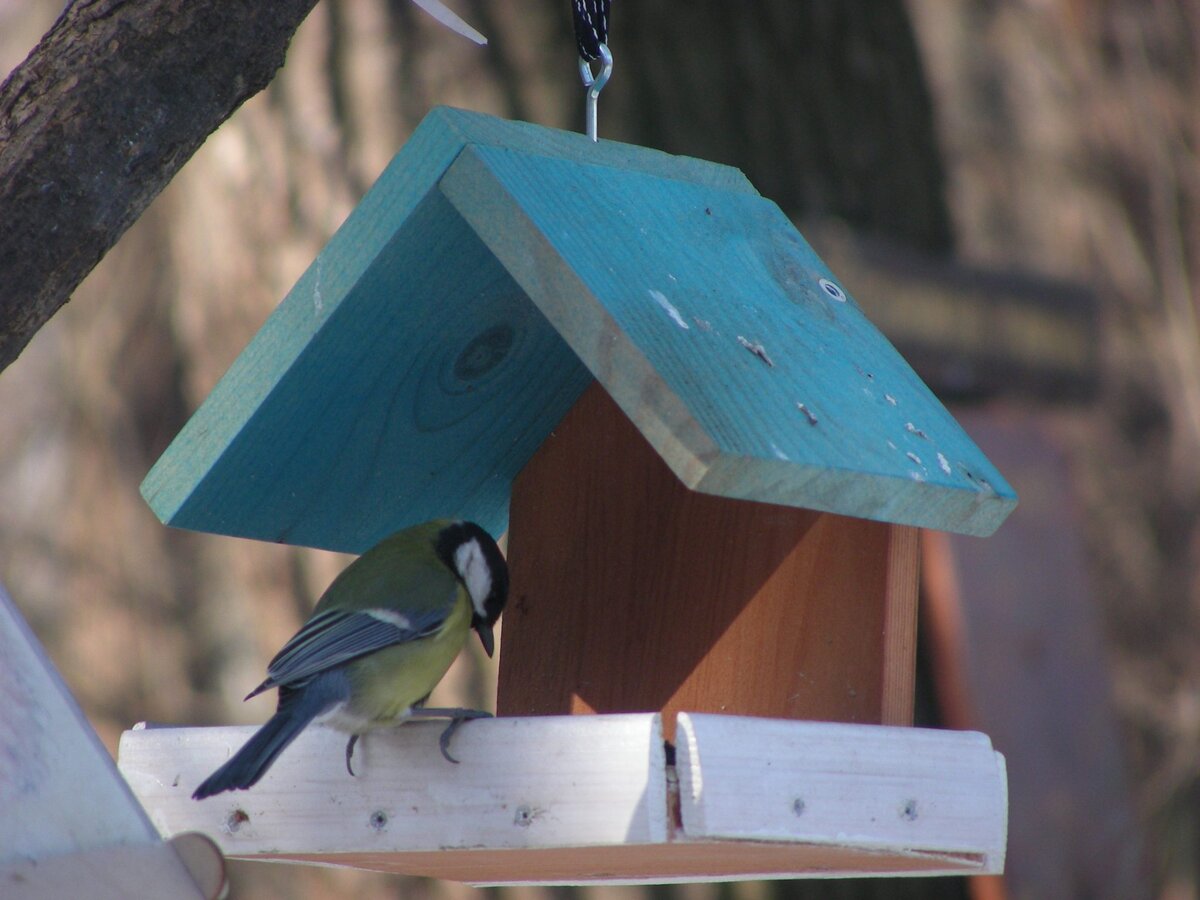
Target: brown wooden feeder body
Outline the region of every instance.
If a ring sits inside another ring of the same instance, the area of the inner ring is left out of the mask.
[[[669,740],[675,712],[683,710],[780,718],[897,725],[911,724],[918,564],[917,528],[710,495],[687,489],[598,384],[593,384],[515,480],[510,513],[511,601],[504,620],[498,699],[499,715],[533,715],[662,711]]]

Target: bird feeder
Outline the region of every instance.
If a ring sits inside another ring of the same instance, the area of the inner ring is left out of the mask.
[[[398,528],[439,516],[471,518],[498,535],[507,530],[512,583],[500,658],[497,720],[471,723],[454,739],[460,767],[441,760],[431,726],[415,724],[365,739],[365,772],[353,779],[344,772],[338,736],[310,728],[252,791],[197,803],[188,798],[196,782],[248,736],[245,728],[128,731],[122,745],[121,768],[165,831],[207,831],[230,856],[342,864],[483,883],[702,880],[800,875],[1000,872],[1007,817],[1003,760],[983,734],[915,730],[912,725],[919,528],[988,535],[1016,504],[1011,488],[880,333],[780,210],[731,167],[446,108],[432,111],[147,476],[143,495],[167,525],[359,553]]]

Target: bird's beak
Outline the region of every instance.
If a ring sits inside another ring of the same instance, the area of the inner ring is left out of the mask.
[[[494,638],[492,625],[478,624],[474,626],[478,634],[483,647],[488,657],[491,658],[494,652]]]

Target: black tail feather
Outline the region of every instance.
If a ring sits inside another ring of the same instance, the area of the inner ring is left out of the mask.
[[[317,717],[332,707],[340,698],[318,688],[315,682],[299,690],[282,693],[278,710],[246,743],[240,750],[197,787],[192,796],[199,800],[230,790],[246,790],[260,780],[282,751]]]

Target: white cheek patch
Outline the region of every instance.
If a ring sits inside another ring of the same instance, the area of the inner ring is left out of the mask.
[[[411,623],[409,618],[397,612],[391,610],[379,608],[372,608],[362,611],[367,615],[380,621],[394,626],[403,630],[411,630]]]
[[[491,570],[477,540],[471,539],[457,548],[454,553],[455,566],[470,595],[475,612],[481,616],[485,615],[484,603],[491,592],[492,580]]]

